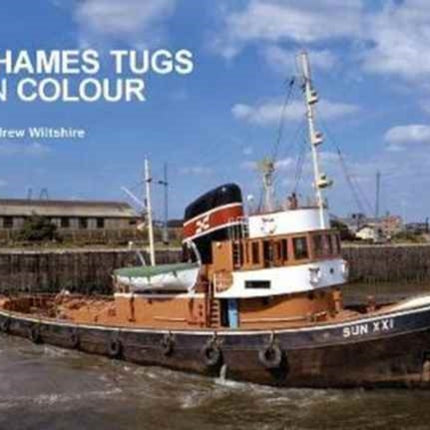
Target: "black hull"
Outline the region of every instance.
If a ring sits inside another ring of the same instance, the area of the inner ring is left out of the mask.
[[[214,376],[218,376],[222,370],[229,379],[289,387],[405,387],[430,388],[430,306],[365,318],[346,323],[299,329],[265,331],[168,331],[71,324],[64,322],[40,319],[24,315],[0,311],[0,327],[3,332],[60,347],[77,349],[88,353],[104,355],[146,365],[157,365],[179,370]]]

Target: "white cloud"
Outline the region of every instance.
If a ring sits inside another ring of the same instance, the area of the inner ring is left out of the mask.
[[[428,114],[430,114],[430,103],[426,100],[424,100],[420,102],[420,106],[423,111]]]
[[[242,153],[245,156],[249,156],[253,154],[253,152],[254,152],[252,147],[251,146],[247,146],[243,148]]]
[[[398,151],[402,150],[404,145],[413,144],[418,144],[422,143],[426,144],[430,144],[430,125],[418,124],[411,124],[409,125],[395,126],[386,131],[384,138],[389,145],[387,149],[391,151]]]
[[[292,167],[294,163],[294,159],[290,157],[285,158],[281,159],[280,159],[275,162],[275,169],[279,171],[280,170],[284,170],[288,169]]]
[[[244,161],[242,162],[241,162],[240,166],[242,169],[251,170],[257,170],[258,168],[258,162],[256,161]]]
[[[233,58],[247,46],[254,45],[258,47],[271,67],[284,73],[295,65],[292,53],[305,47],[310,51],[312,64],[323,69],[330,69],[335,63],[336,57],[332,51],[314,49],[322,43],[337,41],[351,41],[349,58],[366,72],[374,74],[394,74],[407,81],[429,86],[426,81],[430,74],[430,2],[426,0],[381,1],[381,7],[364,9],[364,0],[351,0],[347,2],[340,0],[249,0],[233,7],[224,9],[222,13],[222,23],[215,38],[214,47],[217,52],[226,58]],[[289,45],[287,50],[282,48]]]
[[[213,173],[213,169],[203,166],[190,166],[188,167],[183,167],[179,169],[180,174],[186,175],[190,175],[199,176],[208,175]]]
[[[294,163],[294,159],[290,157],[285,157],[287,158],[280,159],[275,162],[275,170],[277,171],[281,171],[290,169],[293,165]],[[260,165],[261,161],[245,161],[240,164],[241,169],[252,170],[259,170]]]
[[[233,106],[231,111],[235,118],[257,125],[270,125],[279,122],[280,116],[282,112],[282,103],[277,100],[270,100],[254,105],[242,104],[240,103]],[[359,111],[359,107],[352,104],[337,102],[333,102],[326,100],[319,101],[319,110],[325,119],[336,119]],[[304,103],[298,100],[293,100],[287,107],[285,111],[285,119],[288,121],[296,121],[304,118],[305,112]]]
[[[42,156],[50,152],[52,150],[47,146],[37,142],[27,143],[21,143],[9,141],[4,142],[0,143],[0,154],[4,156],[13,155],[36,156]]]
[[[291,75],[297,73],[296,51],[284,49],[276,45],[269,45],[264,51],[264,56],[267,62],[272,69],[284,75]],[[314,68],[318,68],[322,70],[328,70],[334,67],[337,61],[336,57],[330,50],[325,49],[323,50],[309,50],[307,51],[312,61],[312,65]]]
[[[346,2],[339,0],[327,0],[323,2],[315,0],[309,0],[305,2],[298,0],[291,0],[287,2],[279,0],[250,0],[243,9],[227,10],[224,14],[224,24],[219,36],[215,41],[215,47],[224,57],[229,58],[233,57],[242,49],[245,44],[263,41],[269,42],[292,41],[300,43],[306,43],[342,37],[352,37],[360,31],[362,7],[361,0],[350,0]]]
[[[166,30],[164,26],[165,20],[171,17],[175,7],[175,0],[159,0],[155,1],[129,0],[114,1],[110,0],[83,0],[78,2],[74,14],[75,18],[80,28],[80,32],[81,44],[88,45],[103,39],[108,38],[125,42],[135,45],[144,45],[150,42],[155,43],[159,43],[164,36]]]
[[[409,80],[421,80],[424,76],[428,76],[430,72],[430,3],[426,0],[406,0],[400,4],[388,3],[382,11],[376,14],[367,16],[367,26],[368,31],[365,36],[372,42],[373,46],[364,52],[363,59],[364,70],[381,74],[390,73],[396,74]]]

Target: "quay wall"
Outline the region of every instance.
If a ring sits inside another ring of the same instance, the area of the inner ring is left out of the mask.
[[[140,264],[137,259],[136,252],[126,249],[94,250],[83,249],[79,250],[54,250],[38,251],[0,250],[0,292],[57,292],[64,288],[74,292],[89,294],[89,293],[108,294],[112,292],[111,274],[114,269],[127,266]],[[177,250],[157,251],[156,260],[158,264],[177,262],[181,253]],[[145,261],[150,261],[147,253],[142,251]]]
[[[358,282],[370,284],[385,283],[424,283],[430,280],[430,244],[418,245],[359,245],[343,246],[342,252],[343,258],[349,262],[350,272],[350,282]]]
[[[75,292],[108,294],[112,290],[111,273],[113,269],[130,265],[138,264],[135,252],[125,249],[117,249],[103,250],[98,249],[29,251],[1,249],[0,254],[0,292],[36,291],[47,292],[54,292],[65,288]],[[362,246],[343,246],[343,257],[350,263],[350,281],[372,285],[380,283],[420,283],[430,281],[430,245],[366,245]],[[157,263],[169,263],[179,261],[180,250],[157,251]]]

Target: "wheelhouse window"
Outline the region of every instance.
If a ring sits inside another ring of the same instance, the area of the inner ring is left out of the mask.
[[[341,250],[341,247],[340,238],[338,234],[333,234],[332,237],[332,244],[334,251],[334,252],[336,255],[340,254]]]
[[[69,228],[70,226],[70,219],[67,217],[62,217],[60,220],[60,227],[63,228]]]
[[[256,265],[259,264],[260,264],[260,251],[259,242],[253,242],[252,245],[251,249],[252,259],[252,264]]]
[[[287,261],[288,259],[288,243],[287,239],[282,239],[281,242],[281,258],[283,261]]]
[[[97,218],[96,221],[96,225],[98,229],[103,229],[105,226],[105,219],[103,218]]]
[[[332,239],[332,235],[328,234],[326,234],[324,240],[325,238],[325,247],[327,248],[327,252],[329,255],[333,255],[334,253],[334,249]]]
[[[306,237],[297,237],[293,239],[294,258],[297,260],[300,260],[309,258],[308,246]]]
[[[324,249],[323,236],[319,234],[318,235],[314,235],[312,238],[313,244],[313,250],[315,257],[321,257],[324,253]]]
[[[88,225],[88,221],[87,218],[79,218],[79,228],[82,229],[87,229]]]
[[[272,266],[274,262],[273,247],[271,242],[269,241],[263,241],[263,253],[264,267],[268,267]]]

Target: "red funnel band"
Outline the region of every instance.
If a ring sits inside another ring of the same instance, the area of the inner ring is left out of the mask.
[[[243,217],[243,208],[242,203],[233,203],[221,206],[220,206],[203,213],[185,222],[183,226],[183,235],[184,239],[192,239],[235,223],[237,223],[239,217]]]

